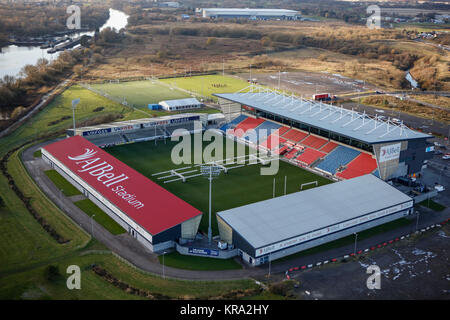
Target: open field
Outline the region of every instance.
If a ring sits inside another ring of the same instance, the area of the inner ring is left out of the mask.
[[[439,96],[431,95],[412,95],[410,96],[416,100],[442,107],[450,109],[450,97]]]
[[[357,80],[345,77],[338,74],[332,74],[324,72],[310,72],[292,71],[294,72],[268,73],[259,73],[252,75],[252,78],[257,79],[258,83],[269,86],[269,87],[278,88],[278,80],[280,83],[280,90],[287,90],[310,100],[315,93],[328,93],[335,95],[358,92],[373,91],[377,90],[376,86],[366,83],[361,80]],[[246,74],[242,75],[242,77],[249,76]]]
[[[261,165],[252,165],[230,170],[227,174],[223,173],[213,181],[212,188],[213,213],[272,198],[273,194],[273,182],[275,178],[276,189],[275,196],[284,195],[284,180],[287,176],[287,193],[300,191],[300,185],[307,182],[318,181],[319,186],[332,182],[305,170],[279,160],[279,169],[277,175],[260,175]],[[188,166],[189,164],[174,165],[171,160],[172,148],[178,143],[169,141],[165,144],[160,140],[157,145],[153,142],[144,142],[112,147],[105,150],[139,172],[161,185],[168,190],[204,213],[200,226],[200,230],[207,231],[208,225],[208,192],[209,184],[207,179],[200,177],[189,179],[184,183],[180,181],[165,184],[151,174]],[[212,214],[212,221],[213,234],[218,234],[217,224],[215,214]],[[234,143],[236,150],[238,144]],[[203,146],[208,145],[205,141]]]
[[[151,294],[160,294],[168,298],[189,299],[201,298],[205,299],[217,297],[238,290],[255,289],[259,287],[251,280],[223,281],[186,281],[165,279],[140,272],[121,262],[111,254],[96,254],[80,255],[81,251],[73,253],[62,259],[49,261],[45,264],[38,265],[29,270],[18,270],[14,273],[4,274],[0,278],[0,299],[17,299],[32,300],[41,299],[70,300],[82,300],[105,299],[111,300],[136,299],[142,300],[148,298],[133,295],[113,285],[93,272],[90,267],[94,264],[103,268],[119,280],[135,288],[147,291]],[[66,270],[69,265],[78,265],[81,270],[81,290],[68,290],[66,286]],[[58,267],[60,275],[56,280],[49,280],[46,276],[46,268],[50,265]]]
[[[45,173],[49,179],[53,182],[58,189],[62,191],[62,193],[66,196],[72,196],[81,194],[82,193],[71,184],[55,170],[46,170]]]
[[[209,98],[217,99],[211,95],[214,93],[233,93],[242,89],[248,86],[250,84],[245,80],[243,80],[236,77],[225,76],[219,75],[208,75],[206,76],[198,76],[178,78],[172,78],[159,80],[162,82],[168,84],[172,88],[181,88],[189,91],[201,96],[205,96]]]
[[[116,222],[97,206],[89,199],[85,199],[75,202],[74,204],[89,216],[93,218],[96,222],[100,224],[112,234],[115,235],[121,234],[127,232]]]
[[[147,108],[148,104],[155,104],[163,100],[179,99],[191,97],[187,93],[162,85],[153,80],[143,80],[141,81],[135,81],[115,83],[93,84],[91,85],[94,89],[99,90],[119,99],[125,98],[128,103],[133,105],[138,108]]]
[[[361,99],[361,103],[371,106],[383,109],[394,110],[405,112],[415,116],[419,116],[423,118],[432,119],[447,123],[450,123],[450,113],[446,110],[438,109],[429,107],[413,101],[405,100],[400,100],[399,98],[392,96],[380,96],[373,96],[365,97]]]

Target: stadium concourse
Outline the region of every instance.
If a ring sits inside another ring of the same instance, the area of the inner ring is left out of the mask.
[[[215,94],[218,98],[222,111],[229,120],[221,129],[227,136],[268,152],[281,155],[282,159],[299,166],[308,168],[337,180],[353,178],[371,173],[385,180],[401,176],[413,176],[421,171],[425,161],[432,157],[433,145],[426,140],[432,136],[415,131],[403,125],[384,120],[351,110],[347,110],[335,106],[308,100],[266,88],[252,85],[236,93]]]

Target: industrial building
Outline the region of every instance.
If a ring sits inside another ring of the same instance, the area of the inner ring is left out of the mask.
[[[292,10],[280,9],[269,9],[229,8],[203,8],[201,10],[203,18],[217,19],[218,18],[244,18],[254,20],[260,19],[261,20],[271,20],[275,19],[286,20],[297,20],[300,16],[300,12]]]
[[[233,245],[238,249],[238,253],[243,260],[251,266],[255,266],[316,246],[380,225],[408,215],[413,212],[413,199],[373,175],[369,174],[364,176],[319,187],[216,213],[221,240]]]
[[[159,102],[159,106],[160,104],[164,110],[169,111],[179,111],[191,109],[196,109],[200,108],[204,105],[195,98],[187,98],[185,99],[166,100]]]
[[[267,88],[252,85],[245,89],[235,93],[216,94],[222,110],[229,122],[221,128],[226,135],[247,143],[256,148],[279,154],[285,160],[302,167],[306,167],[337,180],[349,179],[366,174],[372,173],[384,180],[420,173],[426,160],[430,159],[433,155],[431,142],[426,141],[433,136],[410,129],[401,122],[388,120],[317,101],[308,100]],[[260,135],[260,131],[267,131],[268,129],[275,130],[267,136]],[[257,133],[252,136],[246,132]]]
[[[194,239],[197,233],[202,213],[187,203],[93,144],[81,136],[77,135],[45,146],[41,149],[43,160],[47,163],[114,220],[132,235],[136,239],[151,251],[156,252],[174,247],[176,242],[182,239]]]

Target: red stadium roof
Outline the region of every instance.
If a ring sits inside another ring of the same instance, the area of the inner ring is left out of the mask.
[[[74,136],[49,145],[43,148],[59,161],[123,212],[151,234],[154,235],[199,215],[201,212],[152,181],[80,136]]]

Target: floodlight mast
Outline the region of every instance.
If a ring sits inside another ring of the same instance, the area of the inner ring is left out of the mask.
[[[72,100],[72,104],[73,118],[73,134],[75,137],[76,132],[75,117],[75,111],[76,105],[80,102],[80,98],[79,98]]]
[[[211,196],[212,192],[212,185],[213,175],[217,177],[220,173],[220,168],[212,164],[208,165],[202,165],[201,170],[203,175],[208,177],[209,183],[209,219],[208,234],[208,238],[209,244],[211,244],[212,238],[211,218],[212,198]]]

